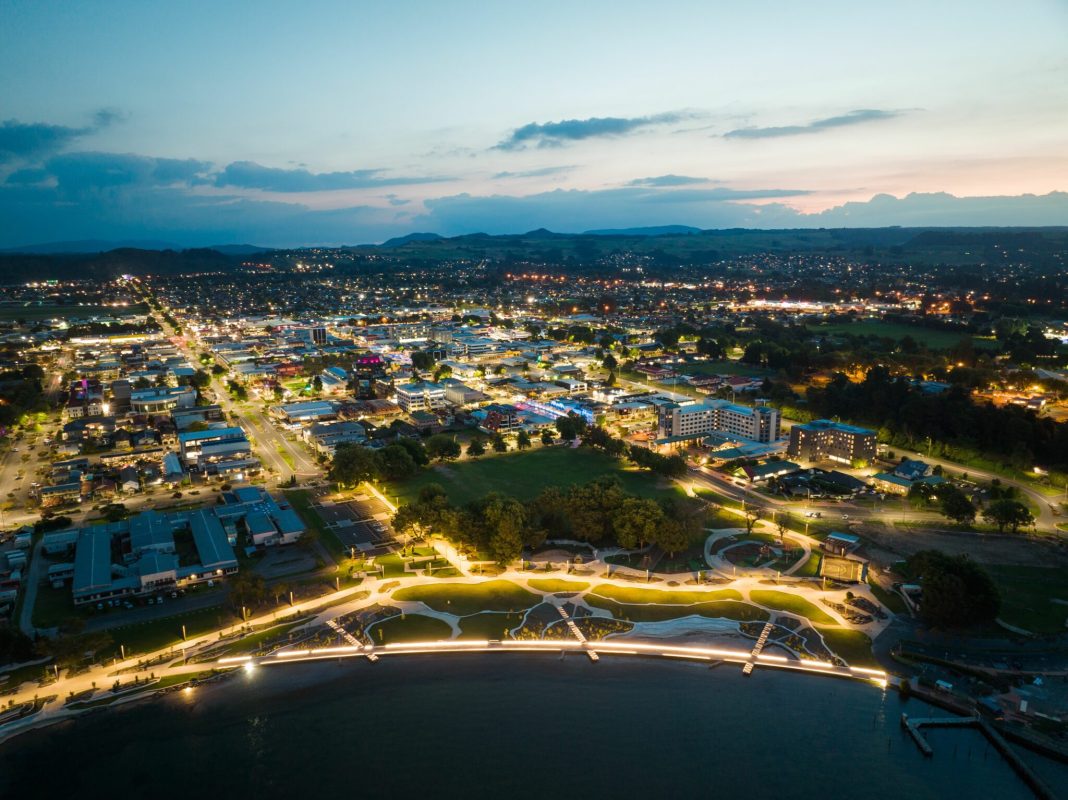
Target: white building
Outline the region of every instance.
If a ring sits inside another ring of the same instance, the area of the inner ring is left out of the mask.
[[[660,408],[658,424],[658,439],[669,439],[676,441],[701,438],[710,434],[719,433],[754,442],[771,443],[780,437],[781,422],[778,410],[767,406],[748,407],[723,400],[709,400],[703,403],[687,405],[667,404]]]
[[[442,385],[430,382],[417,382],[396,387],[397,402],[403,411],[410,414],[415,411],[429,411],[444,407],[446,403],[446,390]]]

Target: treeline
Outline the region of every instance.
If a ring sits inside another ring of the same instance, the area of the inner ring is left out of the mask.
[[[669,478],[683,477],[687,472],[687,466],[684,458],[679,455],[665,456],[647,448],[635,445],[629,445],[621,439],[613,437],[602,427],[589,425],[581,417],[571,415],[556,420],[558,430],[566,441],[580,438],[583,446],[601,450],[613,456],[626,458],[639,467]]]
[[[996,457],[1017,468],[1026,469],[1036,464],[1060,470],[1068,468],[1068,426],[1015,405],[995,406],[991,403],[974,403],[965,389],[956,385],[941,393],[930,394],[916,388],[905,378],[892,378],[884,367],[870,369],[863,381],[855,383],[839,373],[825,388],[810,387],[807,391],[808,411],[816,417],[839,417],[879,427],[880,439],[895,446],[912,448],[952,458],[956,455],[977,453]]]
[[[36,364],[30,364],[19,369],[0,372],[0,427],[6,428],[24,421],[25,414],[45,412],[48,406],[43,393],[42,380],[44,376],[44,369]]]
[[[533,499],[524,503],[507,495],[490,493],[461,507],[453,506],[441,485],[432,484],[422,489],[416,502],[404,505],[394,514],[393,527],[398,534],[420,537],[435,533],[489,555],[499,564],[506,565],[520,556],[524,547],[534,549],[549,539],[571,539],[601,546],[617,545],[627,549],[641,548],[652,543],[672,554],[685,549],[693,536],[701,532],[701,510],[671,499],[658,501],[627,494],[615,477],[604,477],[588,483],[565,487],[549,486]]]

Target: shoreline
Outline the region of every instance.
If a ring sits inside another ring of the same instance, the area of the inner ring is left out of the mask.
[[[897,688],[895,681],[885,671],[866,668],[836,668],[825,662],[812,662],[808,665],[765,653],[752,659],[746,652],[655,642],[643,642],[618,639],[585,644],[572,640],[549,641],[544,640],[493,642],[482,640],[448,640],[432,642],[398,643],[377,648],[353,646],[280,651],[266,657],[244,656],[225,658],[203,664],[204,671],[219,670],[216,675],[201,680],[192,675],[189,680],[159,689],[147,689],[96,707],[77,709],[62,708],[45,717],[32,715],[0,729],[0,748],[27,732],[39,731],[63,723],[72,723],[86,716],[147,701],[161,701],[189,686],[200,695],[223,687],[239,674],[265,667],[297,666],[303,664],[324,665],[332,661],[367,660],[370,653],[378,658],[404,656],[405,663],[420,657],[509,655],[513,656],[584,657],[596,665],[590,654],[611,655],[613,661],[629,661],[635,663],[651,660],[687,663],[711,668],[726,663],[742,666],[750,662],[760,667],[771,667],[778,671],[857,681],[870,684],[877,688]]]

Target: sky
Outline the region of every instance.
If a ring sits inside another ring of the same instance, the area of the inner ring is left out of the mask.
[[[682,223],[702,228],[918,225],[1068,225],[1068,0],[839,2],[733,1],[495,2],[314,0],[274,2],[0,0],[0,248],[69,240],[159,240],[187,246],[244,242],[268,246],[371,243],[414,231],[516,233],[543,227],[562,232]]]

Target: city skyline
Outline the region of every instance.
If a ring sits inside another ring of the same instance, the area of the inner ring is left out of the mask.
[[[61,11],[46,4],[5,2],[0,66],[11,79],[0,93],[0,247],[73,239],[161,239],[188,246],[243,240],[269,246],[371,243],[414,231],[512,233],[543,227],[564,232],[673,223],[703,227],[822,227],[904,225],[1055,225],[1068,221],[1066,126],[1068,62],[1062,52],[1068,12],[1060,2],[1024,2],[1010,15],[994,4],[899,5],[889,19],[876,10],[826,2],[818,8],[738,8],[681,2],[652,9],[636,4],[481,9],[471,4],[393,7],[320,3],[300,10],[258,5],[160,7],[142,4],[91,4]]]

